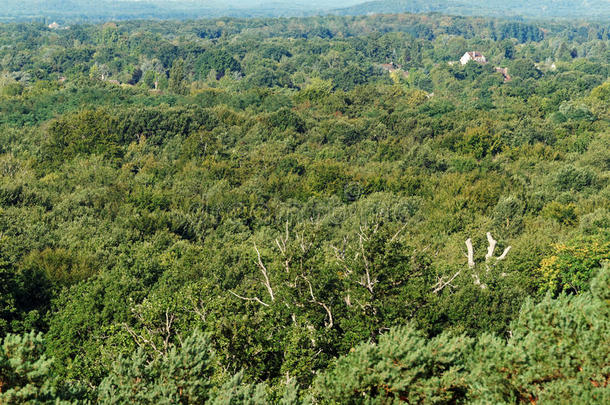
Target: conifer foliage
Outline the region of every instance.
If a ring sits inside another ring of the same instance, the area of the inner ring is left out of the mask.
[[[562,295],[555,300],[549,295],[538,304],[529,301],[523,305],[518,318],[511,326],[508,340],[488,333],[475,340],[462,335],[454,336],[446,334],[427,340],[411,326],[395,328],[380,338],[378,343],[365,343],[353,349],[351,353],[337,360],[333,367],[316,380],[313,391],[321,403],[352,403],[383,404],[404,401],[408,403],[577,403],[597,404],[610,402],[610,269],[606,266],[592,282],[592,292],[574,296]]]

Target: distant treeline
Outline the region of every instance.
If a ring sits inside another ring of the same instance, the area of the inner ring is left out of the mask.
[[[414,13],[427,13],[434,12],[457,15],[506,17],[549,18],[565,18],[570,19],[587,17],[597,19],[610,19],[610,3],[605,0],[586,1],[582,0],[549,0],[535,1],[513,0],[374,0],[350,7],[340,9],[335,12],[346,15],[382,14],[403,13],[407,12]]]
[[[604,0],[585,1],[581,0],[567,0],[557,1],[547,0],[534,2],[519,0],[493,1],[471,0],[381,0],[371,1],[349,7],[342,7],[338,4],[312,5],[282,2],[254,5],[231,6],[218,1],[179,1],[146,0],[142,1],[128,0],[120,1],[98,0],[4,0],[0,6],[0,22],[32,21],[72,23],[79,22],[101,22],[111,20],[142,19],[179,19],[231,17],[235,18],[298,17],[320,15],[358,15],[412,13],[439,13],[457,15],[499,17],[520,19],[525,18],[586,18],[599,20],[610,19],[610,4]]]

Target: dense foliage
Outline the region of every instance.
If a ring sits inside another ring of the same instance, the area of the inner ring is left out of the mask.
[[[608,270],[601,270],[610,258],[610,26],[603,23],[535,23],[460,17],[399,15],[265,20],[224,19],[189,22],[131,22],[52,29],[36,24],[0,25],[0,313],[0,402],[199,403],[388,403],[401,401],[426,403],[576,401],[601,404],[609,398]],[[456,62],[467,50],[483,52],[489,64]]]

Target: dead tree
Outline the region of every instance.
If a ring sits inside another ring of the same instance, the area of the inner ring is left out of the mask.
[[[381,269],[375,267],[375,257],[378,252],[371,251],[369,244],[376,236],[382,225],[382,212],[371,222],[362,225],[356,233],[357,240],[353,240],[349,237],[344,237],[341,246],[330,245],[333,250],[336,262],[342,270],[343,276],[349,284],[343,300],[348,308],[355,305],[364,311],[378,311],[372,303],[380,292],[378,288],[379,280],[377,272]],[[397,240],[403,231],[408,227],[406,223],[399,228],[387,242],[391,243]],[[364,291],[364,296],[360,293]]]
[[[485,268],[487,274],[499,262],[505,259],[511,249],[511,245],[507,247],[500,256],[494,258],[494,254],[497,243],[489,231],[486,235],[487,236],[488,246],[487,253],[485,256]],[[467,249],[466,255],[468,267],[472,274],[471,275],[476,285],[483,289],[487,289],[487,285],[481,282],[474,257],[474,250],[472,241],[469,237],[465,242]],[[444,277],[439,277],[437,283],[432,287],[434,293],[438,293],[448,286],[454,287],[451,283],[463,272],[463,267],[446,280]]]
[[[176,333],[174,325],[176,318],[174,312],[170,312],[169,307],[165,310],[163,322],[151,325],[145,318],[143,314],[143,310],[142,306],[136,306],[131,309],[135,319],[141,324],[141,331],[134,330],[128,323],[123,323],[123,326],[132,337],[137,346],[141,348],[150,348],[159,356],[166,357],[171,346],[172,338],[176,337],[179,339],[181,338]]]
[[[270,296],[271,302],[275,301],[275,296],[269,280],[267,268],[266,267],[262,261],[261,257],[260,252],[257,247],[255,243],[254,245],[257,255],[258,263],[257,261],[258,266],[260,269],[264,279],[263,284],[266,288]]]
[[[310,295],[311,297],[311,302],[321,306],[326,312],[326,313],[328,317],[328,322],[325,321],[325,326],[328,330],[332,328],[334,324],[333,322],[333,318],[331,310],[329,306],[322,302],[317,300],[314,294],[312,285],[308,278],[304,276],[301,277],[306,281],[306,282],[308,286]]]
[[[260,252],[257,247],[255,242],[254,247],[257,254],[257,265],[261,272],[263,276],[262,283],[266,288],[272,302],[276,301],[275,300],[275,295],[272,289],[267,269],[262,260]],[[247,301],[256,302],[266,307],[271,306],[257,297],[244,297],[232,291],[228,291],[233,295],[238,298]]]
[[[286,223],[285,235],[277,237],[275,243],[281,256],[282,266],[287,274],[278,274],[276,279],[284,280],[284,282],[279,282],[279,286],[283,285],[290,289],[295,290],[296,295],[309,296],[308,302],[315,304],[323,308],[326,314],[325,327],[328,329],[332,328],[334,324],[331,307],[317,298],[312,284],[307,274],[307,270],[304,265],[304,258],[312,247],[312,243],[306,241],[304,233],[295,232],[293,238]],[[270,280],[270,273],[267,267],[263,261],[259,250],[254,243],[254,248],[257,254],[257,265],[262,275],[261,282],[267,291],[271,303],[276,302],[276,295]],[[257,297],[245,297],[238,294],[233,291],[228,291],[234,296],[244,301],[255,302],[265,307],[270,307],[270,304]],[[304,307],[303,303],[298,301],[289,303],[288,299],[282,299],[280,303],[289,308]],[[298,282],[298,280],[304,280],[306,284],[306,292],[302,291],[303,284]],[[295,323],[297,318],[294,312],[291,317]]]
[[[342,248],[332,246],[335,256],[336,261],[344,271],[346,276],[350,277],[354,277],[354,283],[365,289],[372,297],[375,287],[378,282],[377,278],[374,276],[369,253],[365,248],[365,242],[368,242],[371,237],[376,234],[382,222],[378,221],[371,226],[360,226],[358,234],[358,246],[352,250],[353,257],[346,256],[346,250],[348,246],[348,237],[344,238]],[[405,228],[403,225],[394,235],[390,241],[394,241]],[[344,300],[348,306],[352,305],[349,291]]]

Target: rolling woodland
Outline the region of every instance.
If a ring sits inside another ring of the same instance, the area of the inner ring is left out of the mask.
[[[261,19],[226,18],[188,21],[122,21],[117,23],[57,25],[13,23],[0,26],[0,404],[197,404],[590,403],[610,403],[610,24],[601,22],[531,21],[488,18],[399,14],[395,15]],[[467,51],[483,53],[488,63],[458,62]]]

